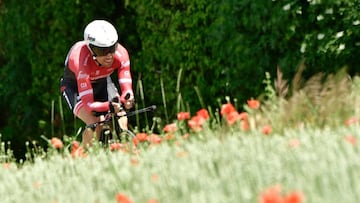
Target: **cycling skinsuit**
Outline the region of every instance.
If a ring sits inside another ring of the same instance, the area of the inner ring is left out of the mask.
[[[130,70],[130,62],[127,50],[119,44],[114,54],[114,60],[111,67],[100,67],[95,61],[85,41],[76,42],[67,55],[65,62],[64,74],[61,80],[61,88],[62,94],[71,109],[76,116],[83,106],[87,112],[105,112],[109,111],[109,102],[111,99],[109,94],[117,94],[117,90],[111,80],[110,76],[117,68],[118,72],[118,80],[121,91],[124,94],[130,93],[133,96],[132,85],[132,80]],[[107,91],[110,87],[114,87],[111,92]]]

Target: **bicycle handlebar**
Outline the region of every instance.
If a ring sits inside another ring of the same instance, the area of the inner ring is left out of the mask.
[[[94,112],[94,115],[99,115],[97,116],[109,114],[114,114],[115,119],[116,118],[119,118],[125,116],[129,117],[137,114],[151,111],[155,111],[156,109],[156,105],[152,105],[141,109],[128,112],[126,112],[126,114],[120,116],[113,113],[103,112]],[[101,124],[102,123],[108,122],[108,119],[107,119],[103,121],[96,122],[92,124],[87,125],[85,128],[88,128],[95,129],[97,125]],[[112,116],[108,117],[111,118]]]
[[[153,106],[146,107],[142,109],[137,110],[128,112],[123,116],[125,116],[129,117],[137,114],[151,111],[155,111],[156,109],[156,105],[151,105]]]
[[[92,112],[92,113],[95,117],[99,117],[99,116],[108,114],[108,112],[94,112],[96,111]],[[111,102],[120,103],[121,107],[122,110],[122,103],[120,102],[118,97],[115,97],[111,99],[112,100],[108,102]],[[125,96],[125,100],[128,100],[130,97],[130,93],[127,93]]]

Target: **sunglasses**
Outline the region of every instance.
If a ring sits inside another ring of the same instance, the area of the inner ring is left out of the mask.
[[[105,56],[109,54],[110,53],[115,53],[116,47],[117,47],[117,43],[115,43],[115,44],[109,47],[100,47],[90,44],[89,45],[90,49],[91,49],[95,56]]]

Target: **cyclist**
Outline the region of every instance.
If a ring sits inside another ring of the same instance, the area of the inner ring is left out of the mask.
[[[130,69],[130,59],[127,51],[123,46],[118,43],[118,35],[114,26],[110,23],[104,20],[94,20],[88,24],[84,30],[84,40],[75,43],[71,48],[66,57],[65,62],[64,74],[61,79],[61,92],[73,113],[87,125],[100,121],[99,117],[94,115],[94,111],[103,113],[112,112],[120,114],[123,112],[120,104],[111,100],[116,96],[126,109],[132,108],[134,103],[134,96],[132,88],[132,79]],[[90,145],[95,133],[90,129],[85,129],[82,139],[84,146]],[[111,78],[111,74],[117,69],[117,77],[121,93],[121,97]],[[119,122],[121,127],[127,128],[127,118],[122,116]],[[95,130],[97,139],[99,139],[101,128],[99,125]]]

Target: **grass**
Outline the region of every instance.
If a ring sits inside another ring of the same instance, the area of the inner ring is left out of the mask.
[[[80,156],[74,157],[70,146],[75,137],[64,137],[65,146],[56,149],[50,139],[47,153],[40,148],[33,149],[24,163],[18,164],[12,158],[11,151],[5,151],[5,142],[0,145],[0,192],[1,202],[31,202],[62,203],[74,202],[99,203],[115,202],[120,203],[132,202],[139,203],[175,203],[179,202],[214,203],[225,202],[298,203],[302,202],[351,203],[360,201],[360,153],[357,141],[360,137],[360,124],[357,115],[360,111],[360,80],[357,76],[351,80],[341,72],[334,76],[317,75],[305,83],[301,83],[300,76],[296,75],[291,89],[279,71],[274,90],[268,74],[265,83],[265,94],[243,106],[244,112],[238,112],[228,104],[235,103],[228,96],[220,109],[202,109],[191,117],[187,112],[181,112],[184,118],[173,121],[164,127],[155,122],[147,133],[149,137],[145,142],[138,144],[138,149],[133,151],[104,149],[96,145],[88,150],[85,157]],[[154,126],[160,131],[161,143],[155,143],[150,137]],[[176,87],[179,97],[178,111],[183,106],[180,87]]]
[[[306,202],[350,202],[356,202],[360,200],[360,186],[358,182],[360,175],[360,153],[357,145],[348,141],[344,138],[349,135],[359,138],[360,126],[339,128],[335,130],[325,129],[321,130],[315,129],[287,130],[281,135],[274,134],[270,136],[257,133],[228,132],[222,139],[218,139],[218,134],[209,132],[202,135],[202,139],[194,138],[182,141],[178,144],[170,143],[165,143],[141,150],[139,154],[102,150],[90,151],[86,158],[72,158],[69,154],[55,153],[47,159],[36,158],[35,164],[24,164],[20,169],[13,164],[6,167],[0,167],[0,194],[3,202],[116,202],[116,194],[124,194],[135,202],[147,202],[152,199],[162,202],[217,202],[257,202],[262,193],[267,188],[278,184],[283,188],[283,192],[299,191],[304,195]],[[297,144],[291,144],[295,140]]]

